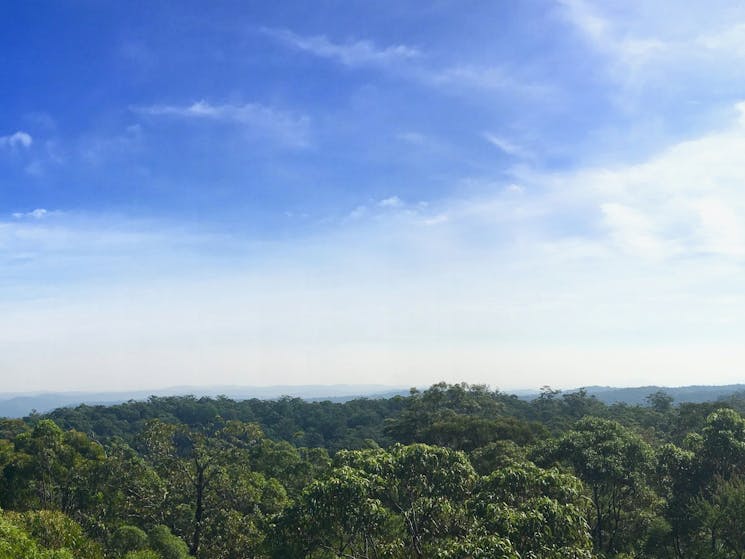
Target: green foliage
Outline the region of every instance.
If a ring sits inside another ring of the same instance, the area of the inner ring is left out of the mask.
[[[436,549],[432,549],[432,557],[439,559],[521,559],[520,555],[514,550],[509,540],[493,534],[473,533],[463,537],[450,539],[439,543]]]
[[[275,557],[339,557],[502,557],[506,558],[531,557],[579,558],[591,556],[591,541],[585,515],[588,504],[578,479],[554,470],[546,471],[528,463],[500,470],[487,477],[479,478],[462,452],[415,443],[407,446],[397,445],[388,450],[348,451],[337,455],[336,466],[328,477],[311,484],[298,501],[283,514],[274,549]]]
[[[470,451],[497,440],[511,440],[521,444],[529,443],[537,437],[545,434],[545,429],[539,424],[522,421],[514,417],[505,416],[505,409],[516,404],[507,396],[488,390],[485,386],[464,384],[450,385],[441,382],[422,392],[413,391],[404,408],[398,416],[387,420],[385,432],[398,442],[407,444],[417,442]]]
[[[377,496],[376,481],[364,475],[362,471],[346,466],[337,467],[326,479],[314,482],[305,490],[296,504],[287,511],[282,521],[280,540],[275,543],[275,556],[299,556],[330,552],[338,556],[375,556],[383,554],[390,546],[386,540],[389,530],[388,525],[392,522],[391,513],[385,509]]]
[[[648,395],[645,399],[649,406],[659,413],[663,414],[671,411],[674,398],[664,391],[659,390]]]
[[[195,398],[191,396],[175,397],[152,397],[146,402],[133,401],[113,406],[94,406],[82,405],[75,408],[62,408],[54,411],[48,416],[65,429],[73,429],[90,434],[98,440],[108,442],[118,437],[132,446],[147,422],[157,419],[166,423],[181,424],[191,428],[198,428],[219,420],[236,420],[246,423],[257,423],[270,439],[287,441],[298,447],[322,447],[334,452],[343,448],[365,448],[368,441],[372,440],[385,445],[391,441],[383,434],[384,419],[395,416],[406,402],[404,398],[379,399],[375,400],[359,399],[343,403],[321,402],[307,402],[298,398],[284,398],[277,400],[253,400],[236,401],[226,398]]]
[[[745,546],[745,421],[735,409],[745,408],[740,397],[717,403],[673,405],[666,393],[651,393],[645,406],[605,405],[582,390],[565,394],[547,387],[530,403],[482,387],[441,383],[421,392],[385,400],[358,400],[340,404],[292,399],[236,402],[225,398],[159,398],[109,407],[84,406],[26,420],[0,420],[0,547],[0,559],[104,559],[139,559],[331,558],[385,559],[438,558],[556,559],[684,559],[739,559]]]
[[[86,507],[92,492],[87,484],[91,474],[104,461],[104,451],[101,446],[89,440],[84,434],[74,431],[65,432],[48,418],[38,421],[32,430],[20,433],[13,439],[14,455],[4,469],[6,484],[0,503],[4,508],[23,509],[56,509],[73,514]]]
[[[110,548],[114,551],[121,555],[131,552],[141,551],[146,549],[148,545],[148,537],[145,531],[135,526],[127,525],[122,525],[112,535],[110,543]]]
[[[495,533],[508,539],[516,552],[522,557],[562,557],[589,556],[591,547],[590,531],[586,518],[590,508],[590,501],[584,496],[581,482],[573,476],[554,469],[544,470],[530,463],[523,463],[494,471],[491,475],[480,479],[469,504],[485,533]]]
[[[39,510],[41,511],[27,511],[22,513],[12,512],[5,512],[5,517],[21,528],[38,544],[43,548],[55,550],[69,550],[78,559],[95,559],[101,556],[101,550],[99,545],[89,539],[79,524],[60,511]]]
[[[640,523],[646,520],[647,509],[653,510],[656,505],[656,498],[646,482],[654,467],[654,454],[651,447],[639,436],[617,422],[589,416],[577,422],[572,429],[553,441],[548,442],[534,450],[534,457],[541,463],[548,464],[557,461],[570,465],[577,476],[587,484],[593,505],[590,519],[595,550],[604,553],[615,553],[634,548]]]
[[[5,518],[0,517],[0,559],[38,559],[41,555],[37,545],[24,530],[10,522]]]
[[[0,513],[0,559],[103,559],[100,549],[83,535],[79,527],[71,520],[60,514],[47,514],[43,511],[39,513],[28,514]]]
[[[527,459],[526,452],[524,448],[511,441],[496,441],[476,449],[469,454],[470,461],[477,473],[481,475],[487,475],[496,470],[504,467],[525,462]]]
[[[285,507],[288,499],[286,490],[278,480],[267,477],[257,469],[281,473],[285,479],[290,479],[290,473],[300,460],[296,449],[286,445],[278,446],[266,441],[260,428],[255,424],[234,420],[209,424],[198,430],[181,425],[168,424],[155,420],[147,424],[141,440],[145,458],[163,482],[166,489],[163,505],[163,521],[174,529],[189,545],[189,550],[192,555],[218,558],[255,555],[262,546],[271,517]]]
[[[91,496],[87,517],[87,525],[103,539],[110,537],[110,531],[122,523],[141,526],[148,526],[164,522],[166,514],[165,506],[167,494],[166,483],[148,462],[132,448],[119,440],[115,440],[109,446],[105,460],[96,471],[92,483],[96,490]]]
[[[123,559],[162,559],[161,555],[151,550],[141,550],[139,551],[132,551],[124,555]]]
[[[155,551],[161,559],[190,559],[188,547],[185,542],[173,534],[168,527],[161,525],[154,526],[149,534],[149,542],[151,549]]]

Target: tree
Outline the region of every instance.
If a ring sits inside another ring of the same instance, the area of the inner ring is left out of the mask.
[[[719,559],[743,559],[745,555],[745,480],[738,477],[727,480],[719,478],[716,482],[710,497],[698,497],[690,508],[693,515],[699,522],[705,535],[703,545],[697,548],[698,557],[708,556]]]
[[[64,514],[57,511],[39,511],[26,513],[8,512],[0,513],[0,559],[103,559],[103,554],[99,546],[87,538],[78,524]]]
[[[150,548],[157,552],[160,558],[165,559],[189,559],[190,557],[187,544],[181,539],[174,535],[169,528],[163,525],[154,526],[148,535]]]
[[[721,409],[707,416],[705,425],[701,433],[700,445],[696,450],[696,459],[700,471],[708,473],[710,480],[718,476],[726,479],[736,475],[745,473],[745,419],[738,413],[731,409]]]
[[[163,523],[168,515],[167,500],[169,492],[166,482],[159,476],[154,467],[133,449],[119,439],[115,439],[108,448],[106,458],[96,471],[94,485],[99,489],[91,497],[92,506],[88,512],[86,525],[105,541],[111,534],[111,530],[120,525],[132,525],[144,528]]]
[[[189,543],[189,550],[192,555],[211,558],[250,557],[264,541],[267,515],[275,514],[285,506],[287,497],[282,484],[251,470],[252,449],[261,445],[263,434],[257,425],[238,421],[218,422],[196,431],[183,425],[171,425],[156,420],[148,424],[142,438],[147,458],[166,485],[167,497],[164,506],[168,512],[165,520]]]
[[[658,390],[645,397],[647,404],[658,413],[665,414],[671,411],[674,398],[666,392],[662,390]]]
[[[595,550],[602,553],[615,553],[629,549],[638,541],[642,530],[640,525],[646,518],[645,512],[655,504],[654,496],[647,484],[647,479],[653,468],[653,452],[650,446],[637,435],[617,422],[589,416],[577,422],[572,429],[554,441],[544,444],[535,451],[534,456],[540,463],[549,464],[558,461],[571,465],[576,475],[588,486],[593,505],[591,520],[593,541]]]
[[[388,419],[386,426],[386,433],[401,443],[429,442],[428,434],[433,424],[457,417],[494,418],[504,414],[504,406],[497,393],[492,392],[482,385],[469,385],[465,383],[450,385],[443,382],[434,385],[423,392],[414,390],[406,402],[405,407],[397,417]]]
[[[316,552],[329,553],[334,557],[365,558],[381,557],[391,546],[391,538],[387,526],[392,520],[392,514],[384,508],[377,495],[376,480],[372,479],[362,471],[346,466],[337,467],[326,479],[313,482],[304,490],[298,502],[285,513],[282,523],[281,539],[275,545],[275,555],[279,557],[314,557]]]
[[[456,537],[467,532],[468,522],[465,513],[465,503],[470,495],[477,476],[465,454],[458,451],[421,444],[408,445],[396,445],[390,449],[390,470],[384,481],[383,492],[383,501],[402,518],[407,535],[409,552],[415,557],[427,557],[428,546],[440,538]]]
[[[671,444],[663,445],[658,452],[658,482],[665,501],[665,515],[670,525],[672,542],[677,556],[681,558],[690,553],[728,553],[720,532],[730,519],[739,519],[735,504],[742,487],[738,480],[745,474],[745,419],[732,409],[720,409],[707,416],[700,433],[689,433],[684,440],[684,450]],[[734,480],[730,486],[729,480]]]
[[[590,504],[584,495],[581,482],[573,476],[554,469],[544,470],[527,461],[500,469],[480,479],[476,485],[469,506],[478,519],[478,527],[484,533],[497,535],[507,540],[520,557],[565,558],[591,557],[592,542],[586,517]]]
[[[51,420],[43,419],[38,421],[32,430],[20,433],[13,440],[14,450],[11,461],[5,466],[6,491],[2,499],[2,506],[23,510],[32,508],[53,509],[76,515],[88,507],[90,497],[96,492],[89,486],[93,475],[105,458],[104,449],[85,435],[75,431],[64,432]]]
[[[131,551],[135,552],[145,550],[148,546],[148,537],[144,530],[132,525],[122,525],[112,535],[109,548],[120,555],[124,555]]]

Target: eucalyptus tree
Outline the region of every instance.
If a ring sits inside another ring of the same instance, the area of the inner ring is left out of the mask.
[[[574,476],[554,469],[544,470],[529,462],[511,464],[479,479],[468,505],[478,520],[476,532],[496,535],[508,541],[519,557],[563,558],[570,559],[588,558],[592,556],[592,541],[587,518],[591,503],[584,495],[582,483]]]
[[[4,470],[6,485],[1,504],[6,507],[22,510],[27,509],[57,509],[74,515],[88,508],[90,498],[95,492],[90,485],[94,472],[105,460],[104,447],[92,441],[85,434],[75,431],[64,431],[52,421],[44,419],[37,422],[32,430],[19,433],[12,441],[13,445],[12,454],[5,443],[6,464]]]
[[[166,490],[164,509],[169,512],[163,520],[187,541],[191,555],[212,559],[241,556],[249,558],[257,554],[265,536],[265,526],[268,516],[278,513],[286,505],[286,493],[281,483],[251,469],[251,451],[262,443],[263,433],[257,425],[237,421],[217,422],[198,430],[182,425],[168,424],[157,420],[148,423],[141,439],[146,458],[165,482]]]
[[[658,506],[657,498],[649,486],[648,481],[654,467],[654,454],[652,448],[637,434],[617,422],[595,417],[587,417],[575,423],[574,427],[556,439],[539,446],[532,455],[540,464],[564,463],[572,467],[573,471],[587,486],[592,503],[590,514],[591,531],[595,550],[601,553],[615,553],[633,549],[643,536],[643,524]]]

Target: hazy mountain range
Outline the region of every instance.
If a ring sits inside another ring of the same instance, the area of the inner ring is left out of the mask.
[[[80,404],[97,405],[113,405],[132,400],[145,400],[151,396],[193,395],[198,397],[207,396],[224,396],[238,400],[254,398],[265,399],[275,399],[283,396],[298,397],[308,400],[321,400],[344,401],[360,397],[377,398],[385,398],[400,394],[408,394],[409,388],[384,385],[277,385],[273,386],[210,386],[206,387],[184,386],[171,387],[157,390],[94,392],[77,391],[73,392],[17,393],[0,393],[0,417],[23,417],[33,412],[44,413],[60,407],[75,406]]]
[[[361,397],[370,398],[386,398],[409,393],[409,387],[382,385],[345,385],[314,385],[240,386],[195,387],[191,386],[172,387],[158,390],[95,392],[0,393],[0,417],[23,417],[34,412],[45,413],[56,408],[82,404],[95,405],[112,405],[132,400],[145,400],[151,396],[169,396],[190,394],[198,397],[222,395],[237,400],[254,398],[273,399],[284,396],[297,397],[312,401],[327,400],[341,402]],[[585,386],[587,393],[606,403],[644,404],[646,396],[658,390],[663,390],[674,398],[674,403],[714,401],[745,390],[745,383],[732,385],[710,386],[700,385],[677,387],[650,386],[632,387]],[[525,389],[509,391],[522,399],[532,399],[541,394],[539,390]],[[563,392],[572,392],[579,389],[571,389]]]

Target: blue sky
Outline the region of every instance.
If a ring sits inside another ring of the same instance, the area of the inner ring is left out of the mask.
[[[745,324],[745,164],[745,8],[729,2],[685,6],[678,2],[563,2],[136,2],[70,2],[4,3],[0,8],[3,87],[0,91],[0,363],[4,390],[154,388],[186,384],[430,383],[438,380],[484,382],[496,387],[719,383],[741,380]]]

